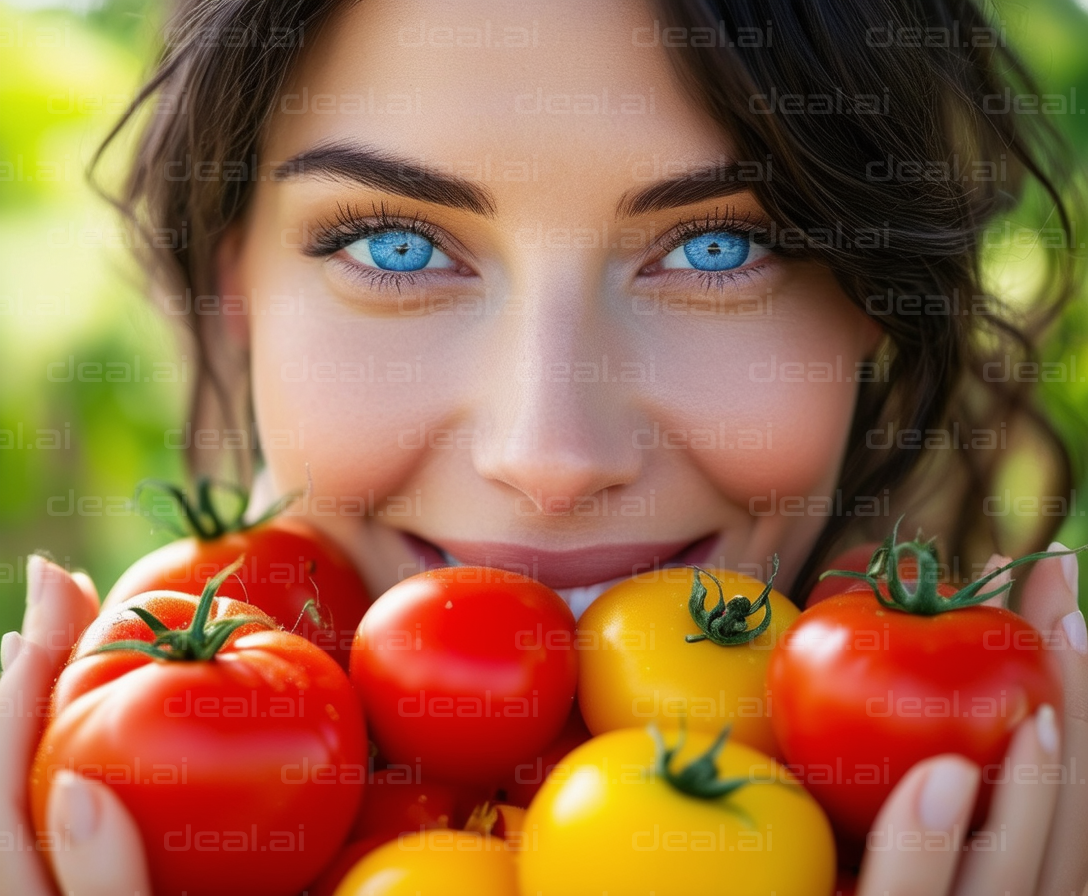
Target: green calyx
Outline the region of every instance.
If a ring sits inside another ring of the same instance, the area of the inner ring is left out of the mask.
[[[142,480],[136,487],[133,501],[138,506],[141,493],[151,490],[165,493],[176,506],[185,526],[180,526],[173,521],[154,515],[155,521],[181,539],[191,534],[204,541],[214,540],[226,534],[256,528],[281,513],[303,493],[296,491],[284,496],[257,519],[247,524],[243,519],[249,496],[246,489],[233,483],[217,481],[203,475],[196,480],[196,496],[193,500],[181,489],[167,481],[150,478]],[[223,493],[231,496],[233,505],[229,512],[223,512]]]
[[[1012,582],[984,591],[988,584],[1003,573],[1023,564],[1046,558],[1079,553],[1088,549],[1088,545],[1066,551],[1047,551],[1033,553],[1012,561],[960,589],[946,598],[938,593],[939,561],[934,538],[923,542],[920,530],[913,541],[897,543],[897,532],[903,517],[899,517],[894,526],[891,534],[873,554],[865,573],[848,570],[828,570],[821,574],[820,580],[832,575],[859,579],[867,583],[881,605],[888,609],[919,615],[930,616],[979,604],[1008,591],[1012,586]],[[899,561],[902,556],[914,557],[917,569],[917,579],[910,588],[899,576]],[[881,579],[887,590],[887,598],[880,590]]]
[[[90,654],[122,650],[135,650],[157,660],[170,661],[205,661],[213,659],[233,633],[242,626],[254,623],[271,628],[269,620],[261,617],[241,616],[220,619],[209,623],[208,619],[217,590],[227,578],[243,565],[242,556],[206,583],[190,625],[185,629],[175,630],[169,628],[151,612],[141,607],[127,608],[145,622],[156,636],[153,642],[134,640],[115,641],[95,649]]]
[[[696,566],[692,566],[694,576],[688,607],[692,619],[700,630],[700,634],[688,635],[684,639],[690,643],[707,640],[722,646],[735,646],[751,642],[768,628],[771,621],[772,609],[769,597],[780,564],[776,553],[772,558],[773,570],[762,592],[754,602],[740,594],[726,602],[721,583],[715,576]],[[709,612],[704,605],[708,591],[700,579],[701,574],[709,577],[719,590],[719,600]],[[752,629],[748,630],[748,617],[761,609],[765,610],[762,620]]]
[[[678,771],[673,771],[670,767],[674,756],[681,750],[686,739],[686,728],[681,726],[676,745],[667,749],[662,735],[656,725],[652,724],[647,727],[655,743],[655,760],[653,773],[677,791],[694,798],[706,800],[716,800],[730,795],[750,783],[759,782],[773,783],[775,779],[746,777],[719,778],[716,762],[731,732],[731,725],[726,725],[707,750]]]

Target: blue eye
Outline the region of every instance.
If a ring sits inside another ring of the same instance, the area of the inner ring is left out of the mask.
[[[404,272],[423,271],[432,261],[437,263],[431,267],[444,268],[454,267],[454,262],[425,236],[406,230],[386,230],[379,233],[357,240],[345,247],[348,254],[359,262],[382,270]]]
[[[661,266],[666,269],[686,268],[710,272],[733,270],[748,262],[767,254],[768,250],[753,246],[747,236],[723,231],[714,231],[696,236],[687,240],[670,252],[662,259]]]

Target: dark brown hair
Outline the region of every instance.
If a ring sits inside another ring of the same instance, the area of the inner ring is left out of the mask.
[[[1034,360],[1038,342],[1074,291],[1076,258],[1071,250],[1050,252],[1048,280],[1029,319],[1017,320],[997,297],[985,293],[981,273],[982,236],[994,217],[1015,207],[1031,179],[1040,186],[1067,237],[1070,219],[1057,183],[1065,184],[1071,167],[1059,135],[1043,115],[1019,115],[1008,98],[1039,93],[1030,75],[996,28],[967,0],[656,0],[657,23],[641,40],[661,41],[689,95],[721,128],[740,160],[771,161],[750,187],[777,227],[765,237],[781,250],[827,265],[851,300],[877,320],[886,336],[874,369],[889,375],[862,384],[840,479],[842,509],[889,492],[893,518],[901,511],[942,535],[942,547],[956,557],[984,559],[999,541],[982,504],[992,487],[1005,451],[926,450],[923,443],[874,448],[869,434],[887,427],[923,434],[960,427],[964,433],[1009,422],[1008,439],[1029,430],[1050,459],[1051,486],[1063,495],[1072,482],[1071,458],[1051,423],[1034,408],[1030,382],[994,381],[983,366],[995,359]],[[141,107],[156,99],[117,204],[133,224],[151,233],[186,233],[185,241],[147,252],[143,260],[165,303],[188,295],[181,309],[203,364],[192,407],[194,426],[234,426],[252,433],[247,361],[228,350],[212,316],[193,307],[194,297],[216,295],[215,248],[227,228],[245,209],[255,176],[253,160],[293,62],[339,4],[330,0],[223,0],[215,3],[186,0],[177,6],[156,71],[99,150],[96,160]],[[801,595],[830,552],[860,538],[883,538],[893,521],[883,514],[868,532],[857,516],[831,514],[796,584]],[[220,173],[232,161],[243,163],[236,177],[166,179],[168,165],[204,163]],[[251,440],[235,452],[234,477],[248,481],[257,452]],[[224,458],[191,449],[192,470],[209,473]],[[1061,519],[1050,515],[1028,539],[1031,548],[1050,538]],[[784,233],[801,236],[790,248],[782,246]]]
[[[1059,134],[1043,116],[1017,115],[1014,98],[1040,95],[1037,85],[1005,40],[1005,30],[989,23],[970,0],[866,0],[798,3],[782,0],[657,0],[662,27],[678,38],[669,49],[676,73],[692,98],[723,128],[742,159],[773,158],[773,176],[752,183],[753,192],[778,226],[805,235],[804,254],[830,268],[850,299],[881,323],[890,376],[862,384],[840,482],[843,508],[892,489],[897,508],[941,535],[944,549],[954,557],[984,559],[1000,541],[984,508],[1005,451],[932,450],[927,464],[923,437],[874,450],[867,435],[891,426],[907,433],[976,432],[1018,420],[1033,430],[1051,456],[1052,487],[1067,494],[1073,475],[1070,456],[1051,424],[1032,404],[1031,383],[985,374],[1036,357],[1036,342],[1074,292],[1076,258],[1071,251],[1049,252],[1050,277],[1031,320],[1017,323],[998,297],[985,293],[980,269],[983,234],[996,215],[1014,208],[1031,176],[1049,199],[1067,246],[1071,246],[1070,217],[1056,183],[1068,183],[1072,168]],[[804,584],[856,520],[842,514],[830,517],[799,579]],[[1059,520],[1051,515],[1030,537],[1036,544],[1051,537]],[[867,537],[884,538],[892,521],[882,517]]]

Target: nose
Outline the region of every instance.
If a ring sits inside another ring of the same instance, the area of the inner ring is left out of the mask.
[[[486,436],[476,441],[473,459],[478,474],[517,489],[519,507],[549,515],[564,515],[590,511],[596,495],[606,489],[631,484],[638,479],[643,463],[632,436],[639,423],[637,385],[623,381],[624,349],[613,328],[608,327],[600,302],[580,297],[575,290],[558,288],[523,292],[501,317],[499,345],[506,346],[487,376],[487,423],[481,427]]]

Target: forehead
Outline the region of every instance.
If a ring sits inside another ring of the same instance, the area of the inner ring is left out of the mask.
[[[655,180],[728,159],[729,147],[720,130],[683,95],[664,48],[646,37],[656,31],[651,6],[638,0],[548,0],[536,3],[483,0],[369,0],[340,7],[308,41],[276,107],[265,150],[266,158],[277,162],[326,140],[348,140],[407,156],[460,173],[505,170],[533,170],[535,180],[592,175],[596,184],[624,189],[639,180]]]

